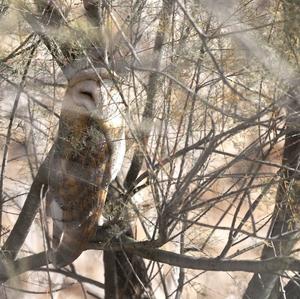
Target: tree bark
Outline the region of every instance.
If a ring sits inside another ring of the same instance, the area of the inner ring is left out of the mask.
[[[299,173],[300,151],[300,96],[299,79],[295,78],[293,83],[287,94],[283,99],[283,103],[287,103],[287,113],[286,132],[282,165],[290,167],[295,171],[281,171],[282,180],[278,187],[276,199],[276,205],[273,214],[273,221],[270,229],[269,236],[279,236],[286,232],[299,228],[300,224],[300,177]],[[256,299],[264,298],[273,299],[282,298],[285,291],[290,294],[289,288],[294,288],[295,284],[291,282],[283,289],[280,280],[280,273],[264,275],[255,274],[249,283],[248,287],[244,295],[245,299],[255,298]],[[299,74],[298,52],[294,50],[299,42],[299,21],[300,5],[299,1],[291,0],[283,0],[282,5],[285,22],[284,27],[288,49],[289,59],[292,63],[297,65]],[[296,239],[290,240],[288,237],[285,241],[277,242],[264,247],[262,253],[262,259],[278,256],[288,256],[296,243]],[[297,298],[295,297],[286,297],[289,298]]]
[[[273,221],[270,228],[269,237],[282,236],[287,232],[299,229],[300,205],[300,176],[299,172],[300,154],[300,98],[299,81],[288,91],[285,100],[288,104],[287,111],[286,133],[282,164],[294,170],[285,170],[281,171],[282,178],[277,190],[276,201],[276,205],[273,214]],[[274,299],[279,297],[280,290],[279,277],[280,273],[274,274],[255,274],[251,280],[244,295],[244,299],[261,299],[265,298]],[[271,244],[265,245],[262,252],[261,258],[265,259],[277,256],[288,256],[296,243],[300,233],[290,234],[282,241],[271,242]]]

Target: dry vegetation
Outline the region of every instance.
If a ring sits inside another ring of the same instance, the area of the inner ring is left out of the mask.
[[[1,148],[0,201],[0,259],[0,298],[206,298],[277,298],[295,298],[300,263],[298,259],[299,217],[299,120],[300,102],[299,89],[299,2],[291,0],[163,1],[79,1],[75,0],[45,1],[1,0],[0,5],[0,144]],[[60,269],[53,267],[46,258],[49,247],[44,192],[48,185],[49,151],[55,142],[64,94],[72,73],[87,67],[93,69],[101,65],[117,75],[115,79],[107,83],[111,91],[102,92],[106,98],[118,99],[118,110],[125,124],[126,152],[121,171],[109,187],[106,203],[96,235],[79,258],[71,265]]]

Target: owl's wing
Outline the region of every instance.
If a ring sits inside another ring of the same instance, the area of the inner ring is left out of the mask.
[[[46,197],[49,205],[48,209],[53,222],[52,243],[52,252],[51,261],[57,268],[72,263],[86,248],[88,241],[93,235],[106,198],[107,188],[110,181],[110,156],[105,149],[108,145],[104,144],[102,154],[108,159],[101,159],[98,155],[99,161],[95,166],[90,159],[84,159],[90,155],[86,153],[78,153],[82,158],[67,160],[64,151],[58,150],[51,162],[51,177],[49,177],[49,188]]]

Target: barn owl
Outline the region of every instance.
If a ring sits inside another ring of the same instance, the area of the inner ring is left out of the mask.
[[[112,80],[113,75],[103,68],[96,71],[88,69],[77,73],[69,82],[62,105],[58,133],[55,144],[55,149],[51,159],[49,173],[49,185],[46,197],[48,215],[52,218],[53,223],[51,261],[56,267],[60,267],[72,263],[82,252],[86,247],[88,241],[93,235],[105,201],[109,183],[115,178],[122,165],[125,149],[125,142],[123,118],[120,110],[121,102]]]

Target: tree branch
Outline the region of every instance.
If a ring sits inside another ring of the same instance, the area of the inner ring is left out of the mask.
[[[54,148],[53,145],[46,158],[40,167],[31,187],[19,216],[9,236],[3,246],[2,250],[5,254],[10,259],[14,260],[23,244],[28,234],[29,230],[37,212],[40,205],[41,197],[41,190],[44,184],[45,191],[47,187],[48,174],[49,160]]]
[[[130,240],[125,243],[120,244],[120,242],[109,249],[118,251],[123,247],[128,252],[150,260],[171,265],[172,266],[197,270],[216,271],[239,271],[257,273],[274,273],[284,271],[300,271],[300,260],[290,257],[276,257],[259,261],[247,260],[222,260],[214,258],[193,257],[159,249],[151,248],[147,246],[140,246],[136,244],[137,243]],[[35,270],[47,264],[46,253],[42,252],[14,261],[0,261],[0,282],[4,282],[18,275],[30,270]],[[105,246],[110,246],[104,243],[102,244],[94,244],[90,243],[90,249],[101,249]]]

